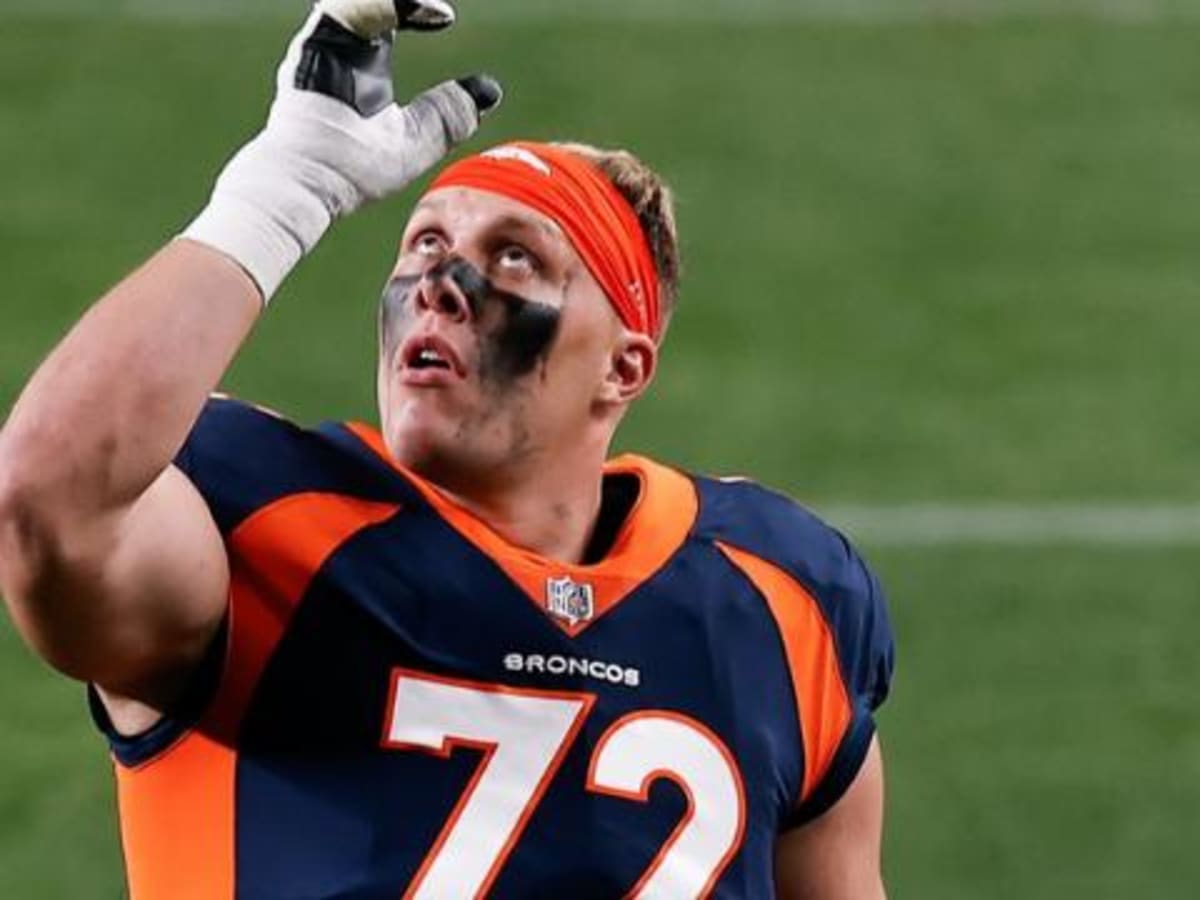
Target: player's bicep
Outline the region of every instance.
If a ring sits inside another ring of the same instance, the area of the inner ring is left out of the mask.
[[[128,687],[135,687],[143,672],[152,678],[157,670],[176,670],[199,661],[219,626],[228,601],[229,571],[224,542],[203,498],[187,476],[172,465],[156,481],[130,513],[111,567],[113,595],[119,599],[115,608],[125,626],[113,628],[114,649],[131,662],[142,660],[131,672],[136,678]],[[104,679],[92,679],[108,687]]]
[[[51,663],[73,677],[97,683],[112,693],[153,703],[163,700],[172,683],[201,658],[222,620],[228,591],[229,573],[222,539],[201,495],[182,472],[170,466],[130,508],[80,533],[74,549],[47,567],[31,601],[14,610],[25,636]]]
[[[811,822],[782,834],[777,842],[775,864],[777,893],[780,900],[885,900],[880,865],[884,802],[883,763],[878,741],[874,738],[863,763],[849,788],[831,808]]]

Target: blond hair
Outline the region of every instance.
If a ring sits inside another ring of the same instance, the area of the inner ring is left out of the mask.
[[[662,177],[635,155],[625,150],[609,150],[582,143],[562,142],[555,145],[589,161],[604,173],[635,211],[652,252],[662,295],[663,322],[668,324],[678,299],[681,265],[673,193]]]

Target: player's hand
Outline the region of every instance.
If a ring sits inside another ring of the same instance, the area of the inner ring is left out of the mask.
[[[475,133],[482,115],[498,106],[503,94],[498,83],[484,75],[442,83],[402,106],[394,101],[391,71],[393,45],[397,30],[435,31],[451,26],[455,12],[446,0],[320,0],[290,45],[277,73],[276,92],[266,127],[230,161],[218,179],[208,206],[182,236],[212,246],[236,260],[256,280],[266,302],[300,259],[314,247],[331,223],[369,202],[397,192],[441,159],[453,146]]]

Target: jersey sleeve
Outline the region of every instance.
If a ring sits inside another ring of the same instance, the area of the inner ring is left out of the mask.
[[[860,771],[875,732],[874,714],[889,694],[894,666],[894,644],[883,587],[859,554],[844,536],[790,500],[749,482],[701,484],[702,508],[701,529],[755,587],[774,620],[793,688],[795,718],[803,764],[794,812],[786,825],[797,826],[820,816],[840,799]]]
[[[117,730],[95,686],[91,684],[87,685],[87,702],[93,723],[106,739],[113,757],[126,768],[134,768],[153,760],[178,741],[180,737],[197,725],[217,690],[224,669],[228,636],[228,616],[226,616],[203,657],[178,700],[166,710],[156,723],[139,734],[125,735]]]
[[[202,495],[217,525],[226,537],[251,515],[286,497],[301,494],[333,494],[369,500],[392,499],[395,494],[394,477],[376,465],[364,463],[364,452],[337,426],[332,423],[313,430],[303,428],[268,410],[218,395],[210,399],[174,462],[185,473]]]
[[[809,795],[799,805],[792,824],[802,824],[821,815],[840,799],[860,771],[875,732],[874,714],[886,699],[890,691],[895,659],[894,642],[883,589],[878,579],[846,539],[835,532],[835,540],[842,545],[844,554],[839,574],[813,586],[814,597],[828,625],[846,698],[848,717],[831,760]]]
[[[264,408],[216,395],[208,401],[174,462],[200,493],[227,543],[238,528],[255,514],[292,495],[324,493],[373,498],[387,491],[381,479],[323,432],[306,430]],[[230,626],[228,615],[185,692],[154,726],[139,736],[123,736],[116,731],[95,689],[89,686],[89,704],[94,722],[109,741],[115,757],[126,766],[138,766],[156,757],[197,724],[217,689],[225,664]]]
[[[202,495],[222,533],[227,535],[254,511],[291,492],[303,489],[304,483],[312,480],[314,466],[307,461],[306,432],[271,411],[215,394],[207,403],[174,462],[189,478]]]

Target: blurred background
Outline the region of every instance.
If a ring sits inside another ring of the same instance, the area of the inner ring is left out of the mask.
[[[670,177],[678,193],[688,272],[658,385],[625,428],[621,444],[699,471],[749,475],[785,490],[856,536],[889,588],[900,658],[893,696],[880,718],[891,791],[885,866],[895,899],[1193,898],[1200,879],[1200,659],[1200,427],[1196,385],[1200,308],[1200,0],[461,0],[462,24],[449,36],[403,38],[397,78],[403,91],[478,69],[502,76],[510,99],[474,147],[519,135],[631,146]],[[0,413],[7,409],[33,366],[89,302],[183,225],[201,205],[222,162],[261,123],[275,62],[304,5],[298,0],[0,0]],[[0,898],[117,898],[123,893],[107,751],[90,729],[80,688],[53,676],[29,655],[0,615]],[[228,379],[226,389],[302,420],[373,418],[374,305],[414,192],[340,226],[286,286]]]

